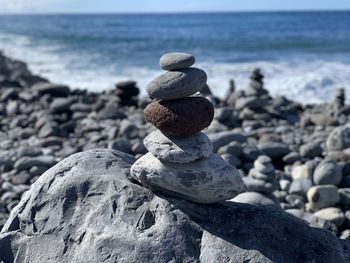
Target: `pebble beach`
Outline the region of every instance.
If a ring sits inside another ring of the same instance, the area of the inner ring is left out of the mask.
[[[149,84],[147,91],[150,97],[140,96],[138,84],[133,80],[116,83],[115,88],[101,92],[74,89],[59,83],[53,83],[41,76],[33,74],[24,61],[7,57],[0,53],[0,113],[1,117],[0,142],[0,230],[5,224],[11,211],[19,202],[22,196],[42,174],[65,158],[80,152],[98,148],[112,149],[134,156],[137,160],[131,169],[131,176],[146,187],[156,192],[162,189],[172,190],[170,195],[201,203],[216,203],[224,200],[267,207],[285,212],[303,220],[312,227],[321,228],[344,240],[350,240],[350,106],[346,102],[346,92],[340,86],[334,98],[330,97],[328,102],[320,104],[302,104],[280,96],[272,96],[264,82],[264,69],[252,69],[248,88],[241,90],[236,89],[234,79],[221,84],[228,89],[224,98],[215,97],[206,83],[205,69],[189,68],[196,62],[190,55],[182,59],[183,66],[173,62],[174,58],[163,57],[160,62],[162,68],[168,71]],[[207,173],[211,183],[195,181],[202,186],[199,192],[191,192],[191,184],[186,181],[186,190],[180,189],[185,182],[179,177],[179,185],[176,192],[172,180],[159,182],[144,178],[144,174],[161,173],[167,169],[178,174],[193,169],[200,176]],[[180,83],[186,83],[175,92],[159,93],[158,87],[162,82],[172,92]],[[162,133],[177,137],[175,147],[163,149],[163,145],[172,145]],[[228,183],[225,172],[235,174],[236,178]],[[161,167],[159,160],[171,163],[168,167]],[[207,189],[221,190],[219,194]],[[165,112],[171,108],[174,115]],[[219,173],[221,180],[214,179]],[[190,91],[185,86],[194,87]]]

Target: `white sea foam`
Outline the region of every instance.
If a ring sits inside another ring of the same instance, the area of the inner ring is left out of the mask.
[[[279,62],[263,61],[232,63],[218,63],[210,61],[200,63],[196,66],[203,68],[208,73],[208,84],[216,95],[222,97],[227,92],[229,79],[234,79],[238,89],[243,89],[247,87],[251,70],[256,67],[261,68],[265,76],[265,85],[272,95],[284,95],[289,98],[304,103],[326,102],[332,99],[337,88],[345,87],[350,100],[350,64],[342,62],[322,59],[315,60],[295,59],[296,60]],[[53,82],[66,84],[74,88],[85,88],[92,91],[99,91],[110,88],[118,81],[130,79],[136,80],[143,93],[147,84],[157,75],[161,74],[161,70],[156,70],[145,67],[126,67],[117,63],[110,65],[93,64],[93,60],[97,62],[100,55],[91,53],[87,55],[78,51],[74,53],[62,53],[59,45],[49,43],[33,46],[30,39],[24,36],[0,33],[0,48],[7,55],[26,61],[33,72],[45,76]]]

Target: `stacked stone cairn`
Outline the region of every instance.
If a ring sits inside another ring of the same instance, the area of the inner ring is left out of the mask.
[[[335,113],[339,113],[339,111],[340,111],[344,108],[345,104],[346,97],[345,94],[345,89],[343,88],[339,88],[336,92],[334,103],[334,108]]]
[[[136,86],[136,82],[134,81],[124,81],[116,84],[116,88],[115,93],[119,98],[120,99],[119,103],[124,106],[136,106],[138,103],[137,95],[138,96],[140,92],[138,87]]]
[[[275,169],[272,163],[272,161],[269,156],[264,155],[260,155],[254,162],[254,167],[250,170],[248,175],[243,178],[246,189],[246,192],[238,196],[235,200],[239,201],[252,195],[252,192],[256,197],[256,198],[260,200],[264,200],[265,204],[270,205],[279,205],[276,199],[272,193],[278,189],[278,182],[276,178],[276,174]]]
[[[251,119],[256,119],[259,114],[264,114],[266,111],[264,107],[268,104],[268,102],[271,98],[268,92],[264,87],[263,80],[264,77],[260,70],[261,69],[254,69],[250,77],[250,82],[249,86],[244,93],[244,97],[238,99],[235,105],[236,109],[241,111],[242,118]]]
[[[231,199],[243,191],[244,185],[242,178],[237,169],[212,152],[213,148],[210,139],[201,131],[210,125],[214,115],[214,109],[212,105],[207,99],[193,95],[201,90],[206,85],[207,75],[203,70],[191,66],[195,63],[195,59],[192,55],[184,53],[169,53],[162,56],[160,60],[160,67],[168,72],[159,76],[148,85],[147,92],[154,101],[147,106],[144,111],[146,119],[158,129],[149,134],[144,140],[144,144],[149,152],[137,160],[131,168],[131,177],[153,191],[162,194],[181,198],[198,203],[209,204]]]

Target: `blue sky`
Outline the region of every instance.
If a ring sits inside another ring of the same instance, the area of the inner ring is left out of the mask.
[[[0,13],[106,13],[114,13],[173,12],[228,11],[257,11],[280,10],[350,10],[350,0],[174,0],[84,0],[0,0]]]

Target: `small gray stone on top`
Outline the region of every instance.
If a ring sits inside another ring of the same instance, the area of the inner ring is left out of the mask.
[[[175,70],[187,68],[191,66],[195,63],[195,58],[193,55],[186,53],[168,53],[163,55],[160,59],[160,67],[165,70]]]
[[[147,92],[150,97],[163,100],[172,100],[184,98],[192,95],[199,91],[203,88],[206,83],[207,79],[207,75],[203,70],[196,68],[188,68],[175,71],[169,71],[157,77],[147,85]]]
[[[212,145],[207,135],[201,132],[188,137],[181,138],[183,137],[165,136],[161,131],[157,130],[149,134],[144,140],[144,144],[149,152],[159,159],[163,161],[175,163],[188,163],[196,160],[201,158],[205,158],[209,157],[212,153]]]

